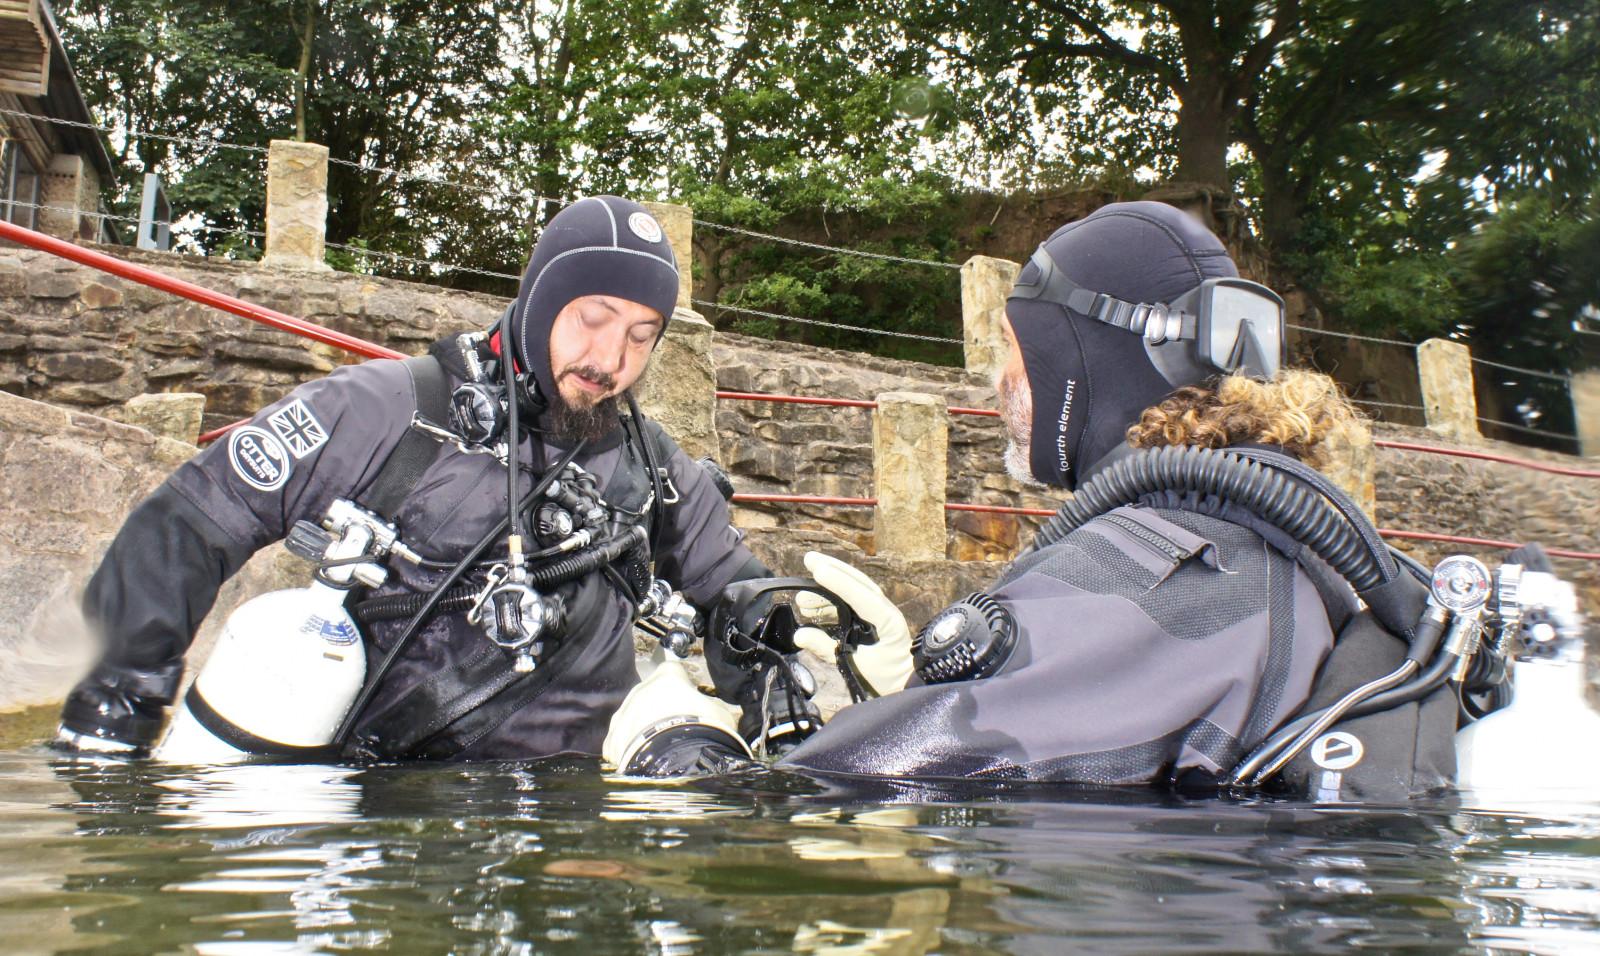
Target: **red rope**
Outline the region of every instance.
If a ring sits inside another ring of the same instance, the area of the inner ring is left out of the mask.
[[[735,503],[784,503],[875,507],[878,501],[873,498],[863,498],[793,495],[734,494],[731,499]]]
[[[878,405],[877,401],[834,398],[827,398],[768,393],[756,393],[719,390],[715,392],[715,397],[720,400],[734,400],[781,403],[788,403],[838,407],[846,407],[876,409]],[[949,414],[989,417],[1000,417],[1000,412],[995,410],[958,406],[951,406],[946,409]]]
[[[1547,473],[1573,477],[1600,479],[1600,471],[1565,467],[1494,453],[1384,440],[1375,440],[1374,444],[1378,447],[1503,463]]]
[[[1464,544],[1477,547],[1499,550],[1509,550],[1519,547],[1519,543],[1515,542],[1423,532],[1404,531],[1391,529],[1379,529],[1379,533],[1385,537],[1403,539]],[[1600,561],[1600,553],[1576,551],[1565,549],[1547,547],[1544,549],[1550,556],[1589,561]]]
[[[947,503],[944,508],[949,511],[978,512],[1040,517],[1051,517],[1055,515],[1055,511],[1044,509],[1036,509],[989,505]]]

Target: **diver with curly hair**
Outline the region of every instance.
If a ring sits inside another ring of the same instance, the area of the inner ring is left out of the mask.
[[[1357,591],[1377,605],[1404,604],[1391,618],[1415,623],[1422,599],[1347,498],[1348,526],[1308,525],[1285,507],[1307,494],[1340,495],[1319,473],[1330,436],[1365,427],[1331,378],[1308,371],[1282,370],[1283,300],[1265,287],[1241,278],[1221,242],[1197,220],[1169,205],[1116,203],[1055,231],[1025,266],[1007,303],[1004,327],[1009,357],[997,384],[1007,436],[1006,467],[1017,478],[1078,493],[992,585],[935,616],[912,641],[904,618],[865,575],[826,555],[808,554],[807,570],[876,630],[877,642],[856,649],[850,660],[875,698],[847,707],[779,764],[818,773],[873,777],[1226,787],[1235,767],[1314,696],[1338,634],[1361,612]],[[1367,748],[1395,766],[1401,796],[1449,782],[1455,703],[1433,696],[1404,712],[1405,726]],[[607,756],[626,772],[668,774],[695,767],[691,759],[635,760],[665,713],[688,713],[695,705],[684,694],[651,696],[648,682],[620,710],[607,741]],[[1378,656],[1404,654],[1405,641],[1379,637]],[[1353,671],[1383,674],[1392,664],[1374,659]],[[673,747],[688,754],[680,721]]]

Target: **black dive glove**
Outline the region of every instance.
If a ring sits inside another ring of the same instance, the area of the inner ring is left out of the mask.
[[[159,737],[164,724],[166,707],[173,702],[182,676],[183,664],[181,659],[153,668],[136,668],[102,661],[69,694],[63,707],[58,745],[67,749],[146,753]]]

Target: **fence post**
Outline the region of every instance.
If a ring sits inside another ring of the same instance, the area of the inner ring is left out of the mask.
[[[676,310],[664,336],[652,355],[647,371],[633,389],[642,411],[660,424],[691,458],[720,456],[715,423],[716,374],[712,355],[713,327],[697,312],[680,307]]]
[[[693,210],[687,206],[665,203],[645,202],[641,203],[660,223],[667,240],[671,245],[679,267],[679,295],[677,305],[679,309],[690,310],[693,286]]]
[[[279,268],[322,271],[330,269],[324,258],[327,213],[328,149],[320,144],[278,140],[269,143],[267,179],[266,246],[262,264]]]
[[[984,256],[972,256],[961,268],[961,287],[965,364],[967,371],[991,380],[998,376],[1006,361],[1007,354],[1002,327],[1006,299],[1022,268],[1018,264],[1007,260]]]
[[[1569,384],[1581,455],[1588,457],[1600,457],[1600,369],[1591,369],[1576,373],[1571,378]]]
[[[1481,438],[1478,428],[1471,357],[1469,348],[1463,344],[1440,339],[1430,339],[1417,346],[1417,360],[1427,428],[1461,441]]]
[[[891,392],[877,395],[877,407],[872,416],[875,508],[874,535],[876,554],[918,560],[942,559],[946,553],[945,513],[948,436],[948,417],[943,396],[906,392]]]

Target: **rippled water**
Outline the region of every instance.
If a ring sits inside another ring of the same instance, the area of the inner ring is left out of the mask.
[[[221,953],[381,951],[413,953],[933,953],[1441,951],[1576,952],[1600,950],[1600,805],[1561,818],[1495,815],[1435,807],[1388,810],[1020,789],[960,794],[930,790],[850,789],[780,775],[687,786],[638,785],[606,779],[590,764],[393,767],[251,766],[189,770],[119,762],[75,763],[37,747],[0,756],[0,947],[14,953]]]

